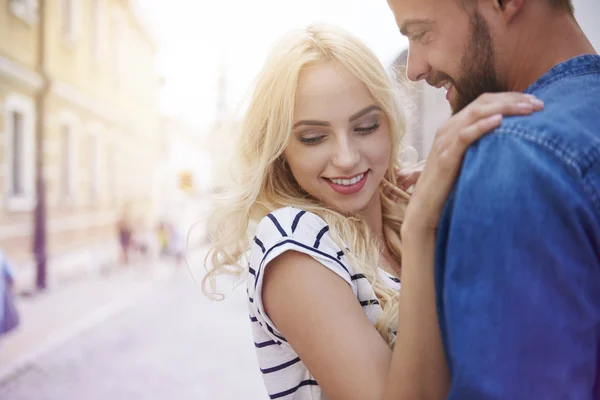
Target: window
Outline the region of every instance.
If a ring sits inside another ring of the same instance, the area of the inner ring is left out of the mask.
[[[13,155],[11,165],[12,169],[11,174],[12,187],[10,188],[12,196],[20,196],[24,195],[24,180],[22,163],[24,134],[23,129],[23,113],[16,111],[12,111],[11,114],[13,131],[12,132],[12,143],[11,154]]]
[[[107,173],[105,178],[108,185],[108,192],[110,199],[111,203],[115,203],[118,197],[117,188],[117,184],[118,176],[117,178],[116,153],[116,148],[115,144],[111,144],[107,149],[106,156],[106,169]]]
[[[97,61],[103,57],[105,49],[104,50],[105,42],[105,6],[106,8],[105,0],[92,0],[91,15],[92,26],[91,37],[91,44],[93,59]]]
[[[10,8],[13,14],[25,22],[29,24],[33,24],[37,23],[38,15],[38,0],[10,0]]]
[[[30,98],[17,94],[10,94],[7,98],[4,112],[6,137],[5,150],[6,191],[8,199],[8,211],[27,211],[33,209],[35,193],[34,181],[35,167],[34,148],[35,110],[33,102]]]
[[[62,17],[63,33],[65,38],[70,44],[74,44],[76,37],[78,33],[79,24],[78,15],[78,4],[79,0],[62,0]]]
[[[90,191],[90,196],[93,202],[98,198],[99,190],[99,169],[100,171],[99,162],[100,162],[99,155],[100,150],[99,147],[99,140],[98,131],[91,132],[89,143],[89,165],[90,181],[89,185]]]
[[[125,49],[126,51],[125,42],[126,42],[124,17],[121,11],[116,9],[112,12],[111,25],[111,45],[113,69],[116,78],[119,79],[124,75],[125,61]]]
[[[75,199],[77,192],[77,157],[78,129],[79,125],[76,116],[67,111],[62,111],[60,116],[58,138],[59,142],[60,160],[58,166],[59,174],[59,191],[62,199],[71,202]]]
[[[73,131],[72,126],[67,125],[63,125],[61,129],[61,194],[65,197],[70,198],[73,194],[73,170],[72,166],[73,154]]]

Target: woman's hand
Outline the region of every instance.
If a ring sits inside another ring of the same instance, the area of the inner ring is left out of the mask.
[[[407,177],[410,184],[410,179],[418,180],[406,211],[405,219],[402,230],[406,232],[432,233],[436,231],[443,207],[458,175],[466,151],[470,145],[487,133],[500,126],[503,116],[520,115],[527,115],[543,109],[543,102],[532,95],[510,92],[484,94],[451,118],[437,131],[428,159],[422,172]]]

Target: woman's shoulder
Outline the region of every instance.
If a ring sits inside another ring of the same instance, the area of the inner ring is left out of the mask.
[[[281,237],[298,238],[307,235],[317,234],[323,230],[327,231],[329,227],[325,220],[313,212],[290,206],[272,211],[259,221],[256,231],[256,236],[269,238],[274,237],[280,238]]]
[[[352,276],[354,275],[350,266],[347,262],[344,251],[338,244],[338,240],[331,237],[329,226],[323,218],[312,212],[294,207],[285,207],[272,211],[260,220],[252,242],[249,260],[249,284],[253,288],[249,293],[254,296],[254,289],[259,286],[263,277],[262,270],[272,261],[284,253],[290,251],[294,254],[288,254],[287,263],[294,262],[294,257],[301,257],[307,255],[344,279],[348,284],[353,285]]]
[[[333,239],[328,224],[321,216],[309,211],[294,207],[284,207],[271,212],[259,222],[253,241],[254,250],[263,255],[277,249],[276,253],[282,250],[291,248],[312,254],[320,254],[326,257],[333,257],[336,261],[340,261],[343,254],[342,247],[338,245],[338,241]]]

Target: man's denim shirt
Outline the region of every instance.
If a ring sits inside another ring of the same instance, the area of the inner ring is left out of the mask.
[[[439,226],[436,255],[436,279],[439,320],[452,378],[449,400],[491,399],[524,400],[568,399],[573,400],[600,399],[599,377],[600,339],[600,55],[587,55],[572,59],[554,67],[526,90],[545,102],[545,109],[530,116],[505,118],[501,126],[469,149],[457,184],[447,203]]]

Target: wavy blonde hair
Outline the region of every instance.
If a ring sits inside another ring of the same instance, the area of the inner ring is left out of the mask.
[[[288,168],[284,164],[283,154],[292,133],[296,92],[299,76],[306,67],[333,62],[344,68],[365,84],[374,100],[387,117],[390,129],[391,156],[388,169],[380,185],[385,244],[394,258],[401,260],[400,231],[408,196],[396,187],[395,169],[398,165],[401,138],[405,129],[405,122],[395,77],[388,74],[374,53],[358,39],[347,32],[328,25],[311,25],[305,29],[289,33],[274,48],[256,81],[247,111],[241,125],[232,162],[236,163],[232,174],[233,184],[217,196],[208,220],[208,234],[212,245],[205,261],[207,272],[202,283],[204,293],[214,299],[223,298],[216,290],[215,276],[226,274],[239,277],[247,270],[243,260],[250,248],[252,235],[249,230],[270,212],[286,206],[293,206],[318,215],[329,224],[331,238],[344,250],[355,273],[363,273],[373,287],[383,311],[375,326],[378,331],[389,344],[393,343],[398,309],[397,292],[391,289],[381,280],[378,270],[381,250],[363,219],[356,215],[347,215],[334,210],[306,193],[296,182]]]

